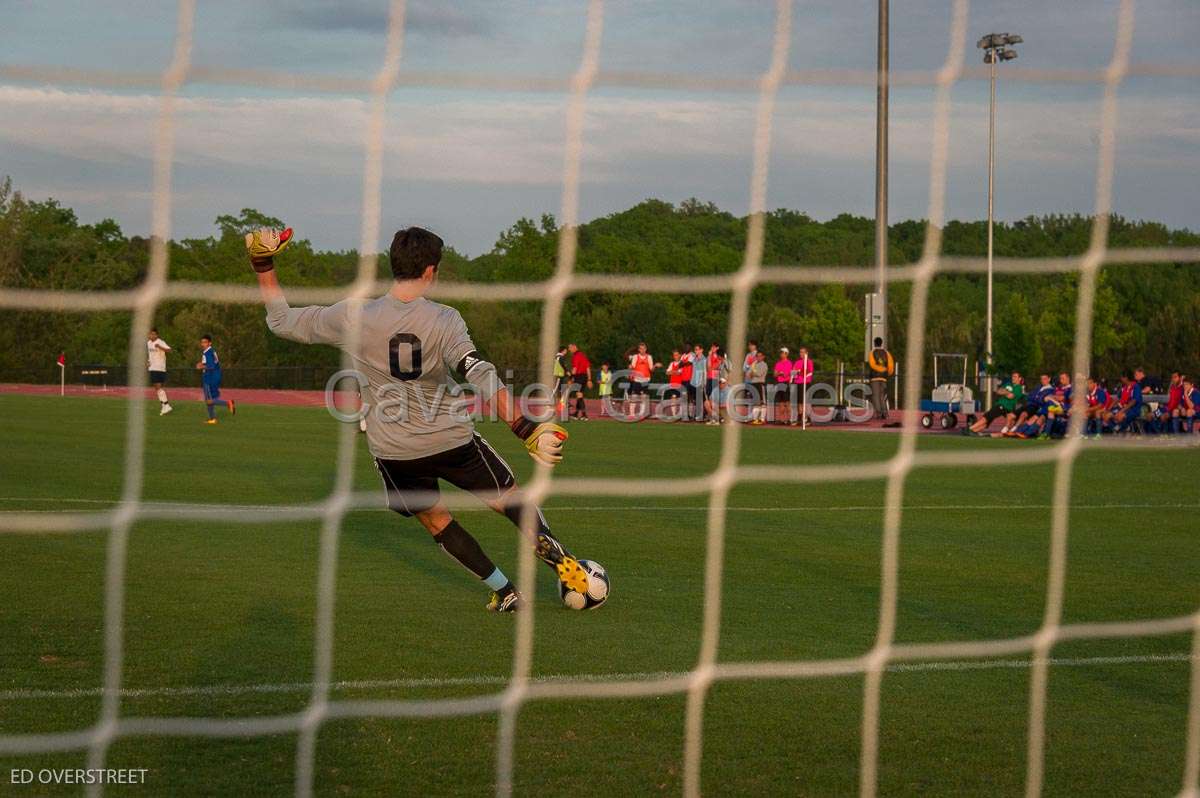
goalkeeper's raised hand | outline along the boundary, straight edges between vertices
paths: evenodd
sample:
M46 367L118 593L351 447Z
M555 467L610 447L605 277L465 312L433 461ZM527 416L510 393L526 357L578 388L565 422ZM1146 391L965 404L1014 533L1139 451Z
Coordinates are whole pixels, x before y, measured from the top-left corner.
M522 416L518 416L510 426L514 433L523 440L526 449L534 460L544 465L555 466L562 460L564 444L568 437L566 430L560 426L550 422L536 423Z
M293 235L293 228L287 228L281 231L268 228L261 228L245 235L245 242L253 268L259 273L271 271L274 267L273 258L287 246Z

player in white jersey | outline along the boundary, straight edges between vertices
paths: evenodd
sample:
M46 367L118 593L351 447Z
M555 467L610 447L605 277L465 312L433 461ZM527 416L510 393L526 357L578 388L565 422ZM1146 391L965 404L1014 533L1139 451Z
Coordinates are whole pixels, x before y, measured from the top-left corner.
M540 509L532 506L528 525L520 501L513 496L517 483L509 466L475 430L455 376L465 378L484 401L489 401L537 462L553 467L562 459L566 431L554 423L537 423L523 415L491 364L477 352L459 311L423 297L436 282L444 242L432 232L415 227L397 232L389 250L394 283L388 294L368 301L345 300L328 307L289 308L273 271L273 258L291 239L292 231L259 230L245 237L266 306L268 326L275 334L298 342L333 344L350 354L364 380L359 386L367 406L367 441L385 488L389 508L402 515L416 517L444 550L493 589L488 609L503 612L517 610L521 598L508 578L493 564L474 537L456 521L439 497L439 479L472 493L523 530L532 525L536 553L570 589L585 592L588 578L576 559L553 536ZM359 324L357 337L352 333L355 313Z
M172 411L172 407L169 402L165 390L165 385L167 378L166 353L171 351L171 347L159 337L157 329L153 328L149 331L147 344L148 354L148 366L150 382L156 390L157 397L160 402L160 415L164 415Z

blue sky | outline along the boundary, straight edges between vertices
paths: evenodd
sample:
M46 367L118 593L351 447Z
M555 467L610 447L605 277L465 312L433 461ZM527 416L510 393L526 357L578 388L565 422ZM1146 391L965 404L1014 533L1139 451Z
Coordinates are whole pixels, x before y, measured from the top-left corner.
M209 235L214 217L249 205L285 219L321 248L346 248L358 245L366 101L356 96L196 84L185 87L179 107L173 222L175 236ZM405 224L426 224L469 255L484 252L515 218L559 211L566 96L403 87L390 96L385 141L382 236ZM694 195L741 214L747 209L754 99L752 95L603 88L588 97L580 215L587 220L653 197L675 201ZM0 170L30 197L55 196L90 221L113 216L132 234L149 229L151 160L157 102L153 91L95 89L0 79ZM357 77L373 76L384 57L385 0L199 1L196 19L193 64ZM576 68L583 40L586 6L581 0L462 2L409 1L402 70L563 77ZM1093 210L1100 86L1003 82L999 87L997 211L999 217ZM874 88L788 86L778 96L768 202L825 218L844 212L873 213ZM754 0L696 2L613 0L605 4L601 69L749 78L767 68L775 3ZM1200 90L1192 79L1134 78L1121 91L1114 206L1123 215L1200 229ZM170 1L76 2L0 0L2 64L157 72L170 60L176 10ZM974 39L995 29L1024 35L1019 65L1052 69L1102 67L1112 55L1116 1L977 0L970 7L968 59L977 61ZM794 68L874 68L875 0L796 0L790 62ZM966 80L953 90L947 217L980 219L985 213L987 83ZM892 93L892 221L926 215L933 89L904 88ZM1145 0L1137 5L1133 61L1180 64L1200 62L1192 41L1200 36L1200 4L1190 0ZM893 1L892 62L894 69L936 69L949 46L950 2Z

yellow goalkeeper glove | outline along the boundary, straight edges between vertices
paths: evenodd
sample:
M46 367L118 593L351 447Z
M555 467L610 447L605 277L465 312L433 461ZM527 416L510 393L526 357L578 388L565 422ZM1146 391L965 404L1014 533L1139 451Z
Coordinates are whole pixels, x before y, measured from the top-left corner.
M293 237L293 228L287 228L281 231L268 228L261 228L245 235L245 241L252 265L256 272L266 272L273 269L273 257L284 249Z
M566 430L553 422L535 423L522 416L511 424L512 431L523 440L525 448L534 460L544 465L555 466L562 460L564 444L568 437Z

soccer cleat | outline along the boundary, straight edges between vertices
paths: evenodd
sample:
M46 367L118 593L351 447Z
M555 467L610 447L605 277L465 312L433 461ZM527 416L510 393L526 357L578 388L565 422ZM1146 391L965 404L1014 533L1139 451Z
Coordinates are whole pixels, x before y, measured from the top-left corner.
M169 413L173 410L172 406L168 403L164 403L161 407L160 411L160 415L165 415Z
M209 425L214 425L218 423L216 418L207 419L205 423Z
M501 613L504 612L514 612L520 609L521 605L521 598L519 593L510 584L499 591L493 592L489 601L485 608L489 611Z
M570 590L580 593L586 593L588 586L588 579L587 574L572 555L564 549L560 542L548 534L538 533L535 552L542 561L554 568L561 583Z
M236 415L236 407L234 399L228 399L228 405L229 411L231 415Z

